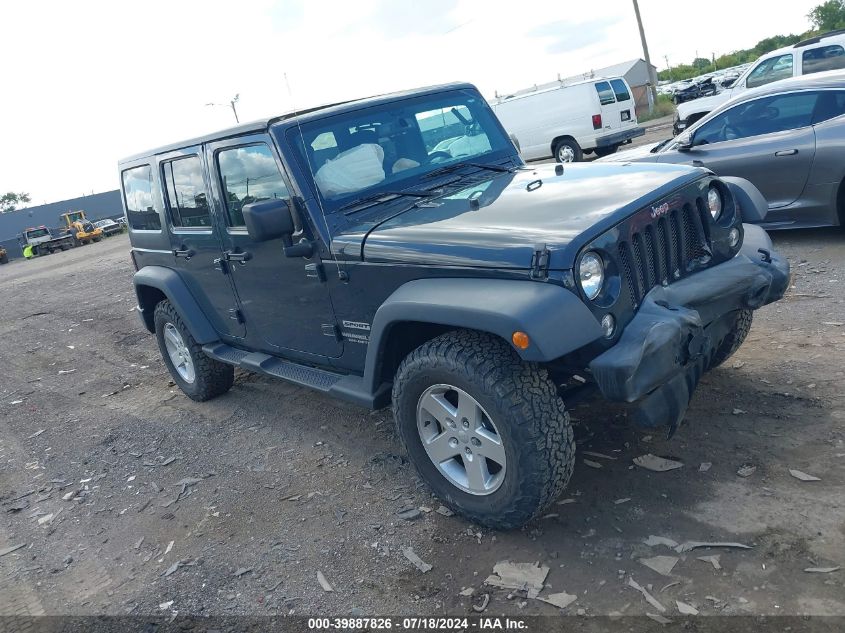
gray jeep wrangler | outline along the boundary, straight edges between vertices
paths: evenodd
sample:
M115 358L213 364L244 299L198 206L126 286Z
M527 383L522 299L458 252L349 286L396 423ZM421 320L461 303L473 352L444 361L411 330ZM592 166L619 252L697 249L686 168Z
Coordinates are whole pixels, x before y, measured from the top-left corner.
M741 214L757 221L767 208L758 191L746 181L719 178L704 169L648 164L526 166L489 106L471 84L452 84L338 104L264 120L139 154L120 162L120 176L136 274L134 280L141 322L155 336L172 378L188 397L203 402L231 388L235 367L284 379L373 409L392 405L399 436L419 473L444 503L472 520L498 529L518 526L540 513L566 486L576 461L573 434L561 391L576 374L608 401L628 403L638 424L676 428L702 373L724 362L746 338L753 310L782 297L788 282L788 264L773 251L765 231L742 222Z

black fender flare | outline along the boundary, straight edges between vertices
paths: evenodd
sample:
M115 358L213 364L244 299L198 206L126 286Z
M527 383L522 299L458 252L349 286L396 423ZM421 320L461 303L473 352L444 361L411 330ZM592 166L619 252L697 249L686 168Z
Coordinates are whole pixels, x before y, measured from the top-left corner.
M484 331L498 336L511 345L523 360L542 362L559 358L603 336L600 324L578 296L565 288L552 283L524 280L461 278L429 278L407 282L391 294L377 310L372 323L364 370L364 386L374 392L381 384L380 363L385 353L392 326L404 322L421 322ZM524 350L516 348L511 342L514 331L522 331L528 334L531 344Z
M197 343L204 344L214 342L221 339L179 275L171 269L159 266L147 266L135 273L133 280L138 301L138 310L145 327L151 332L155 331L153 316L155 305L145 292L144 288L153 288L161 292L174 307L182 318Z
M755 223L759 223L765 220L768 210L768 204L765 198L756 186L746 179L737 177L721 177L720 179L727 185L740 209L740 214L743 222Z

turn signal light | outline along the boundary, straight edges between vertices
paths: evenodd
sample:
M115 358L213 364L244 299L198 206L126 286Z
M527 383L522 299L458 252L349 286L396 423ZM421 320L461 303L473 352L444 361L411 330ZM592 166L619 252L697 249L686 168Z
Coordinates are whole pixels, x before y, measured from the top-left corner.
M602 121L602 115L600 114L594 114L596 115L592 115L592 120L593 128L597 130L597 129L601 129L603 124Z
M519 349L524 350L528 348L530 344L530 340L528 335L524 332L520 331L515 331L512 335L512 341L515 347Z

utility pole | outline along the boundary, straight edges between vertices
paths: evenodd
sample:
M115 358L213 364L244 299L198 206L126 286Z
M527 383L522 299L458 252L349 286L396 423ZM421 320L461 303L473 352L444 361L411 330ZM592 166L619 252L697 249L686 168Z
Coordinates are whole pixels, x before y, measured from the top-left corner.
M669 62L668 55L664 55L664 57L668 71L669 71L669 77L670 81L673 81L673 77L672 70L671 66Z
M633 0L634 10L636 15L642 47L651 85L650 89L651 93L650 105L651 103L650 112L653 108L657 101L657 79L655 70L651 63L646 38L642 21L638 4L638 0Z

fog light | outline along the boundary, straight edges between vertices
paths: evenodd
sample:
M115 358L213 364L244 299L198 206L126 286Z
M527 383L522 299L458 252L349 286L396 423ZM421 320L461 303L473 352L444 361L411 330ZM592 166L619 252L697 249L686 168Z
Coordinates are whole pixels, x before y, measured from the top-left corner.
M605 337L609 338L613 336L615 328L615 319L611 314L607 314L602 317L601 321L601 325L604 332Z
M739 243L740 239L740 231L736 228L732 228L729 233L729 243L731 248L736 248Z

